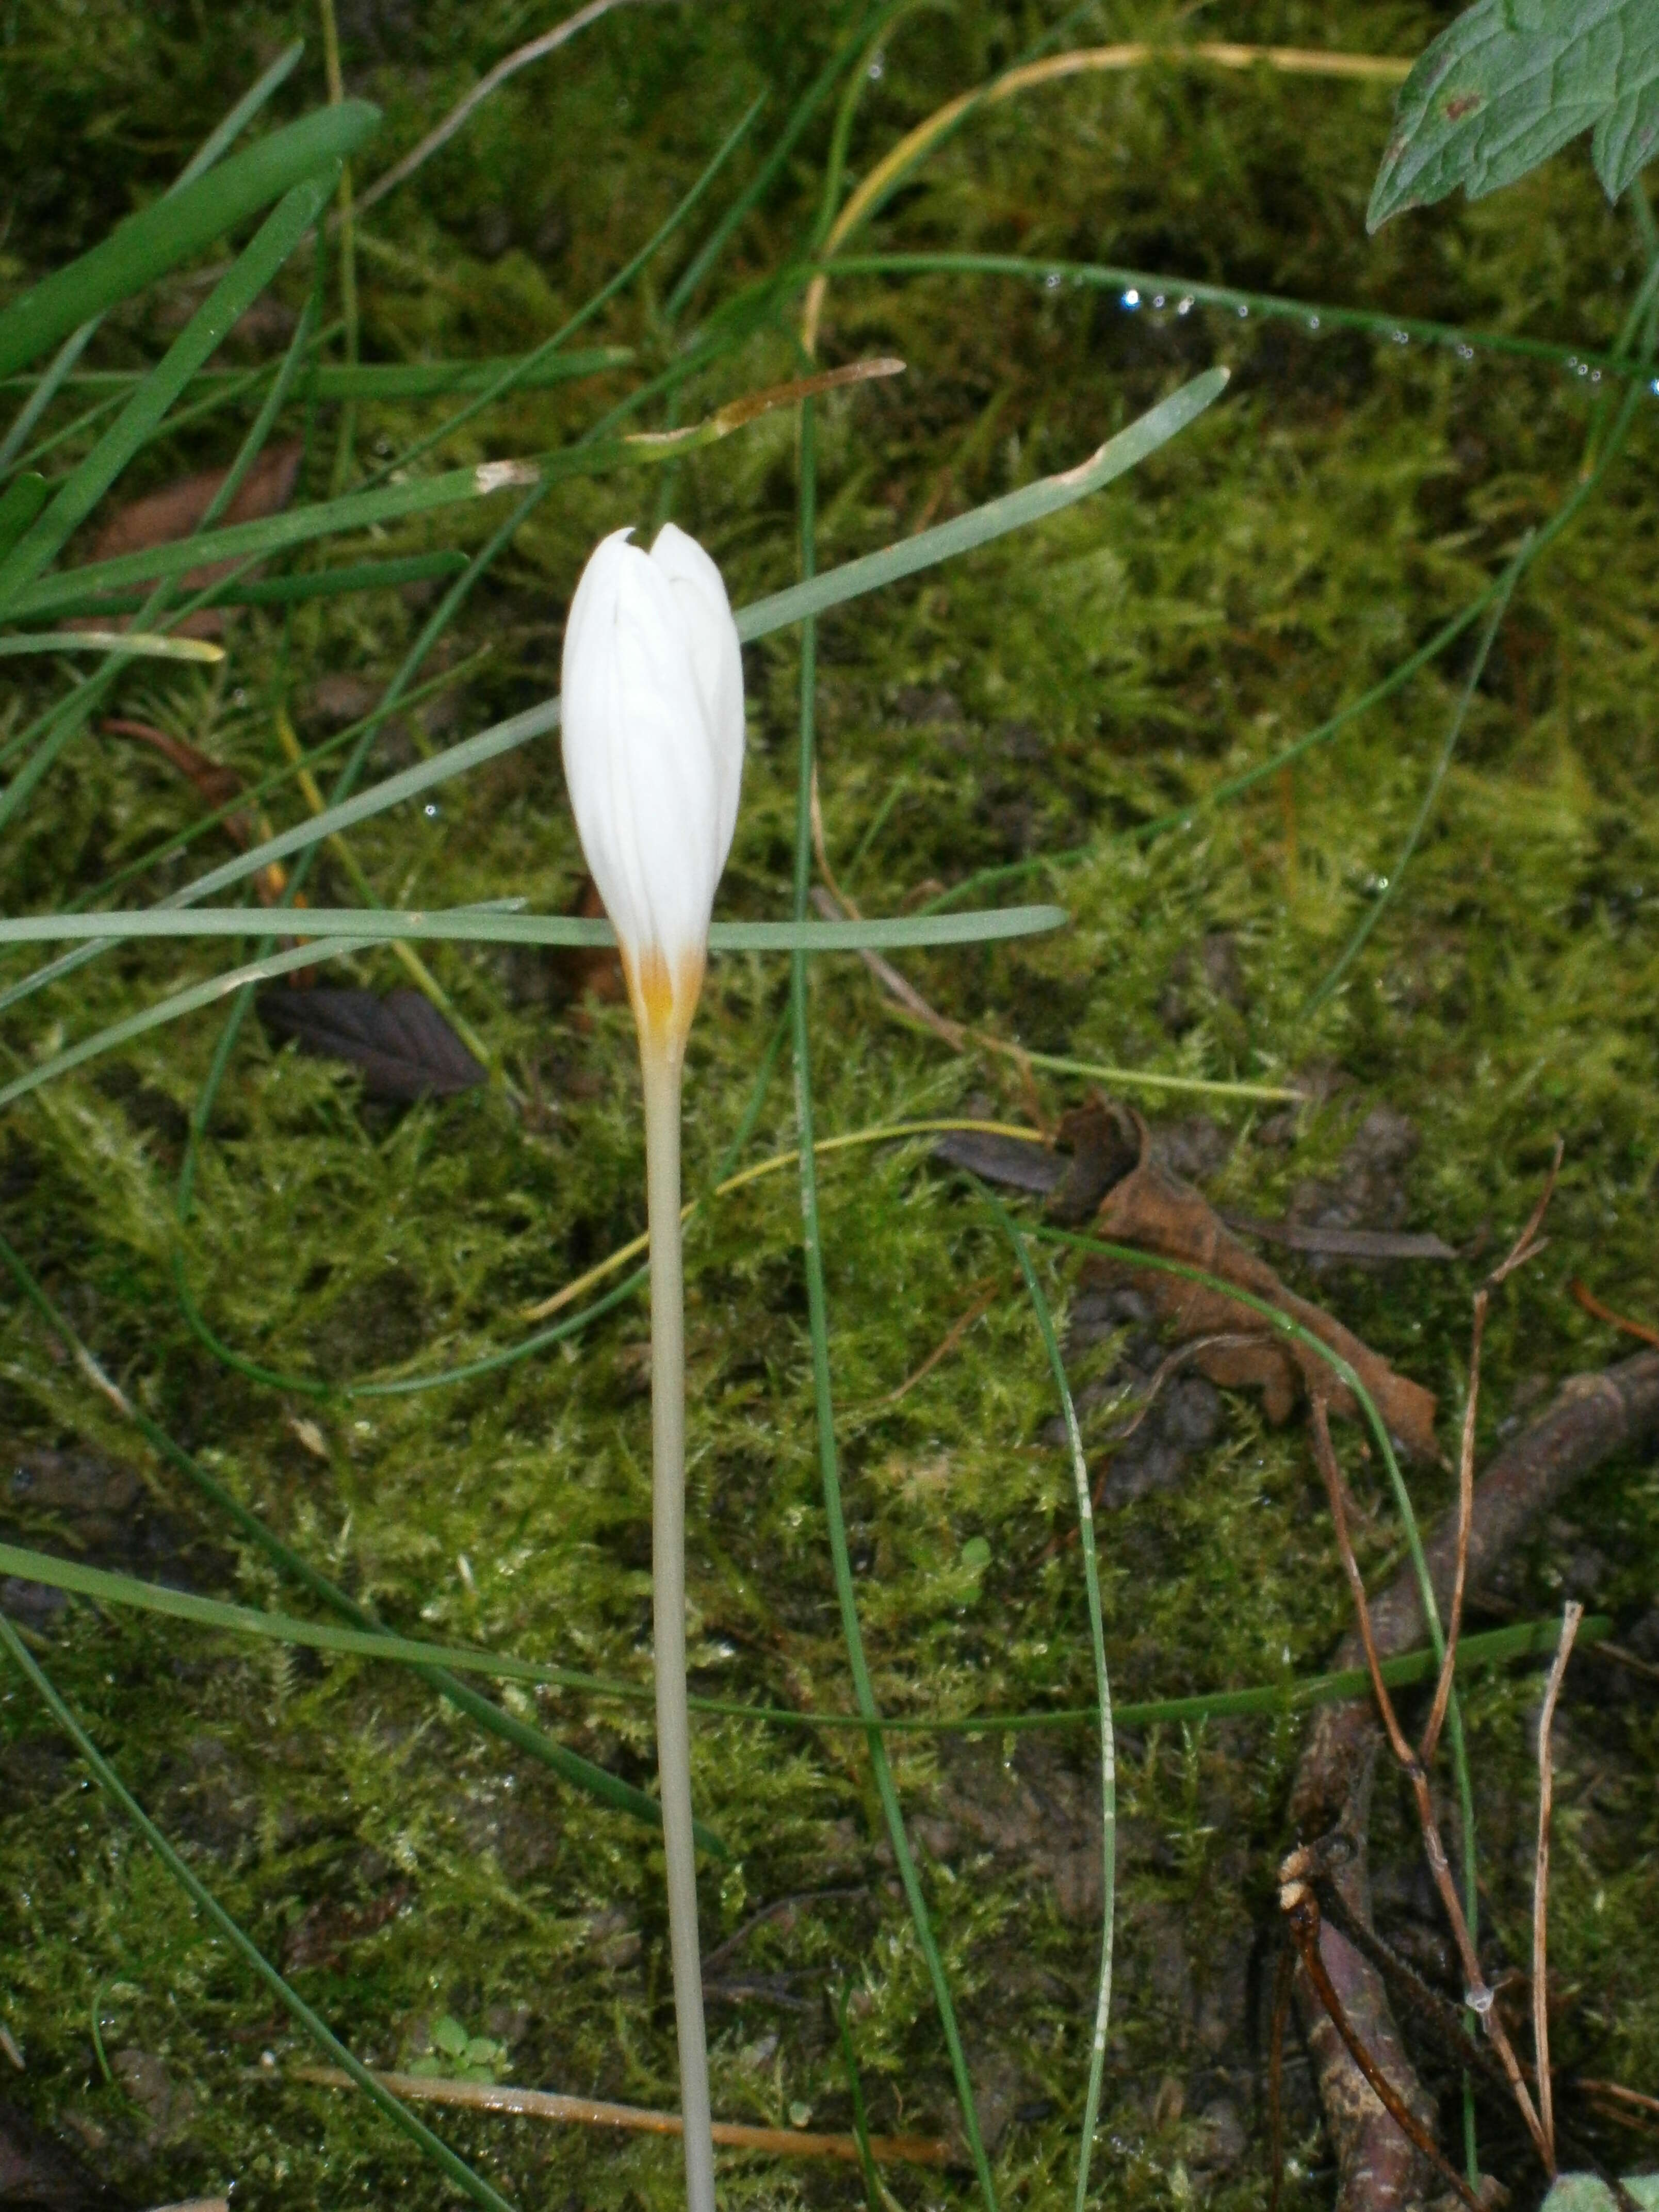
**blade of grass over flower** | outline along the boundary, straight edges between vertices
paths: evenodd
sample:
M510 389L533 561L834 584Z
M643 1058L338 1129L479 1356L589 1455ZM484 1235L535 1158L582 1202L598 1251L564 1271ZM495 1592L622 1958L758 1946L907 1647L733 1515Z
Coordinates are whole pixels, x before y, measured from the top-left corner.
M304 40L296 40L283 52L204 141L165 197L170 197L215 164L289 76L304 52ZM102 322L100 313L71 332L45 373L33 380L27 398L0 445L0 470L10 463L58 390L70 379L76 365Z
M0 1544L0 1573L102 1604L177 1620L205 1631L312 1649L340 1656L522 1682L610 1700L648 1704L652 1686L460 1645L446 1644L374 1628L362 1629L218 1601L25 1547ZM1278 1682L1115 1705L1113 1717L1120 1726L1142 1726L1275 1715L1365 1695L1370 1682L1364 1667ZM1099 1729L1100 1708L1092 1705L949 1715L881 1716L875 1723L884 1735ZM1492 1666L1551 1655L1559 1621L1516 1623L1459 1639L1459 1665ZM692 1695L692 1708L712 1717L811 1730L862 1731L872 1724L859 1714L809 1711ZM1401 1687L1433 1680L1438 1664L1427 1647L1383 1661L1381 1671L1389 1687ZM1587 1616L1578 1640L1593 1643L1613 1634L1612 1616Z
M1397 343L1401 336L1463 352L1495 354L1569 368L1576 374L1580 365L1621 377L1641 374L1640 365L1616 349L1607 351L1379 310L1310 301L1125 265L1004 255L926 252L839 255L823 265L827 275L899 276L940 275L1009 277L1045 285L1116 293L1130 313L1188 312L1194 304L1293 322L1315 337L1328 331L1352 330Z
M1076 1411L1049 1306L1025 1243L1008 1211L981 1185L983 1200L1012 1246L1029 1293L1062 1408L1076 1498L1098 1715L1103 1832L1103 1929L1101 1957L1074 2198L1076 2212L1085 2212L1092 2149L1099 2112L1112 1990L1116 1842L1116 1751L1111 1697L1106 1656L1091 1480Z
M283 199L170 348L135 392L114 424L58 490L56 496L0 565L0 609L15 602L21 591L47 564L91 511L146 438L173 405L187 379L222 342L226 332L264 291L313 223L328 196L335 173L331 165L295 185Z
M1022 938L1063 927L1070 918L1061 907L1038 905L925 916L869 917L855 921L738 921L712 925L710 947L719 951L822 953L979 943ZM614 946L617 939L608 921L501 911L504 901L483 907L431 911L415 909L307 908L298 921L309 939L349 938L358 943L384 942L396 938L592 948ZM195 908L50 915L0 920L0 944L83 939L257 936L270 933L270 916L267 911Z
M1097 489L1164 443L1220 393L1226 373L1216 370L1188 385L1115 438L1079 469L1048 479L883 551L858 560L737 611L739 635L751 642L833 605L843 603L1054 513ZM270 863L419 795L559 727L559 702L554 698L522 712L434 758L386 780L366 793L253 848L172 896L169 904L191 904L255 874ZM201 562L209 549L198 546L192 560Z
M820 1475L837 1603L857 1707L866 1725L866 1741L887 1832L944 2032L970 2154L988 2212L996 2212L997 2199L944 1965L939 1952L878 1723L879 1711L866 1661L842 1498L828 1338L828 1310L817 1197L806 955L798 949L792 957L790 1005L799 1140L803 1262L806 1281L813 1393ZM816 746L816 619L810 608L804 621L799 679L799 754L793 865L793 908L797 922L806 918L811 862L811 819ZM815 570L816 520L815 402L807 400L802 409L799 453L799 538L803 574L810 581Z
M305 1589L357 1630L379 1636L382 1629L374 1616L285 1543L107 1377L90 1351L2 1235L0 1259L28 1302L70 1353L85 1377L139 1432L161 1459L180 1474L290 1582ZM483 1729L549 1768L564 1781L649 1826L660 1826L655 1801L489 1700L445 1668L422 1659L411 1661L430 1688ZM698 1844L716 1856L730 1856L720 1838L698 1823Z
M21 368L93 316L145 287L300 183L355 152L379 125L380 111L368 102L353 100L284 125L121 224L90 252L46 278L0 313L0 375Z
M163 659L200 663L216 663L224 659L224 647L207 640L179 638L137 631L72 630L58 632L24 633L0 637L0 657L94 651L107 653L116 657Z
M1085 496L1158 446L1219 393L1225 372L1213 372L1178 392L1108 444L1082 468L1048 479L969 514L738 611L738 634L750 641L790 624L823 605L843 603L902 574L912 574ZM350 799L340 798L322 815L270 838L167 896L165 907L189 906L257 873L272 863L419 795L559 727L559 702L555 698L526 710ZM0 1004L63 974L91 953L68 954L14 988ZM413 650L405 669L412 669L446 618L447 599ZM377 714L387 714L401 672ZM457 594L470 587L471 570L451 588ZM525 503L526 511L545 487L538 485ZM198 546L193 558L202 560L207 549Z
M441 2167L453 2184L489 2212L514 2212L511 2203L477 2174L364 2067L289 1984L182 1858L129 1791L27 1649L9 1618L0 1611L0 1644L70 1741L101 1789L154 1850L198 1912L202 1913L271 1992L306 2034L342 2068L398 2131Z

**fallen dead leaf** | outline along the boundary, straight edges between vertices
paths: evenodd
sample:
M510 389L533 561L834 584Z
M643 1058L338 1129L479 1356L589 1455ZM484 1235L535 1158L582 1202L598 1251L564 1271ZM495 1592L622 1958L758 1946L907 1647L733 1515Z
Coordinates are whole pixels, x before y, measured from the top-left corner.
M96 562L178 541L195 530L227 477L227 470L213 470L182 477L117 509L96 535L88 557ZM294 492L304 450L301 441L290 441L267 447L255 461L217 522L227 526L259 520L283 510ZM216 636L222 631L223 616L217 609L204 609L175 626L175 635ZM232 573L235 562L215 562L190 570L180 580L185 590L196 592ZM104 619L88 616L69 626L83 628Z
M1140 1161L1109 1191L1095 1221L1097 1233L1113 1243L1136 1245L1223 1279L1296 1321L1348 1363L1373 1399L1391 1436L1414 1459L1437 1459L1432 1394L1395 1372L1370 1348L1323 1310L1289 1291L1272 1268L1232 1235L1200 1193L1153 1159L1142 1124ZM1352 1419L1359 1411L1352 1394L1310 1347L1276 1333L1259 1315L1218 1289L1124 1261L1099 1259L1085 1269L1084 1284L1093 1287L1128 1279L1182 1339L1223 1338L1226 1340L1196 1350L1191 1364L1220 1387L1260 1389L1269 1421L1283 1423L1304 1392Z
M264 991L257 1003L264 1026L277 1039L295 1041L303 1053L347 1061L362 1071L368 1097L406 1103L428 1096L449 1097L485 1083L488 1076L442 1015L422 994L409 988L395 990L381 1000L368 990L345 988L278 988Z

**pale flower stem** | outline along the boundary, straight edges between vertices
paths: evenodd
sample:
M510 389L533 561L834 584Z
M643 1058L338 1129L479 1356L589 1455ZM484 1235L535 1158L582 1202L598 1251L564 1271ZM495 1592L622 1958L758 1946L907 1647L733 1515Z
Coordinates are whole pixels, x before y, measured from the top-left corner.
M641 1028L641 1044L645 1106L651 1273L651 1365L653 1446L653 1556L654 1666L659 1762L681 2087L688 2212L715 2212L710 2105L702 2001L690 1764L690 1723L687 1690L684 1577L685 1398L680 1183L681 1050Z

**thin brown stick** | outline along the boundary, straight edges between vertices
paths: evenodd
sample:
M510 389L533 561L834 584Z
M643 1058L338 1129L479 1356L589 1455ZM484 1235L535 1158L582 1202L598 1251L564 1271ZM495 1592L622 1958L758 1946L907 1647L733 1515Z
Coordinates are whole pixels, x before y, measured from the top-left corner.
M1354 1601L1359 1632L1378 1711L1395 1757L1413 1790L1428 1863L1458 1950L1466 1985L1465 2002L1478 2016L1503 2065L1515 2101L1541 2159L1553 2171L1540 2122L1512 2045L1498 2014L1476 1954L1435 1815L1427 1772L1404 1735L1382 1674L1369 1602L1348 1533L1340 1474L1330 1436L1328 1414L1323 1401L1316 1398L1310 1403L1316 1458L1326 1486L1342 1562Z
M1318 1939L1320 1917L1318 1905L1305 1883L1295 1882L1286 1886L1285 1911L1304 1969L1352 2059L1401 2132L1431 2162L1472 2212L1486 2212L1481 2201L1417 2120L1352 2028L1321 1955Z
M589 0L587 4L552 28L512 52L493 67L406 156L376 179L358 198L358 212L364 211L407 179L459 130L477 107L506 81L526 67L556 50L580 31L617 6L630 4L630 0Z
M1460 1442L1458 1515L1455 1572L1443 1657L1419 1755L1424 1767L1431 1766L1452 1692L1468 1577L1469 1534L1473 1521L1475 1440L1482 1346L1491 1294L1505 1279L1543 1249L1539 1234L1553 1195L1564 1155L1564 1140L1558 1136L1550 1168L1531 1217L1507 1254L1478 1291L1474 1304L1468 1388Z
M1549 2061L1547 1973L1548 1883L1553 1776L1551 1752L1551 1734L1558 1698L1584 1607L1575 1600L1565 1607L1560 1638L1547 1680L1540 1716L1538 1751L1540 1784L1538 1828L1533 1909L1532 2002L1539 2111L1544 2137L1546 2164L1553 2176L1555 2170L1555 2139L1552 2081Z
M677 2136L682 2132L682 2117L674 2113L504 2085L440 2079L385 2072L374 2077L400 2099L617 2130ZM785 2155L830 2158L858 2164L860 2155L857 2139L852 2135L818 2134L715 2121L712 2131L716 2146ZM869 2151L877 2160L941 2166L951 2162L951 2146L942 2140L904 2136L869 2138ZM306 2064L287 2069L291 2078L337 2088L353 2087L352 2078L338 2069Z
M1607 1306L1593 1294L1581 1279L1574 1278L1569 1285L1571 1293L1577 1303L1594 1317L1651 1346L1659 1346L1659 1329L1623 1316Z
M1595 2078L1577 2075L1571 2078L1570 2086L1576 2090L1607 2098L1659 2116L1659 2098L1632 2090L1621 2084Z

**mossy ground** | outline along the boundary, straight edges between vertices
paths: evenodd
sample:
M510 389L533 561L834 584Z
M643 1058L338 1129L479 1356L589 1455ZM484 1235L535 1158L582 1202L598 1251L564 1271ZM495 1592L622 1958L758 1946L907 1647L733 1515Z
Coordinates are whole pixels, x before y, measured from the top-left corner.
M1483 1448L1558 1378L1632 1348L1568 1294L1582 1275L1611 1305L1659 1316L1654 416L1574 530L1522 582L1475 698L1437 817L1346 987L1310 1019L1305 1004L1389 872L1469 665L1468 642L1296 769L1153 841L1138 827L1255 763L1387 672L1569 495L1602 387L1553 368L1109 295L959 277L845 280L831 290L830 359L896 351L904 378L823 407L820 563L848 557L1079 458L1187 372L1224 361L1227 398L1127 483L1035 530L828 618L821 639L822 791L829 852L871 910L990 866L1081 848L1048 879L1074 917L1066 932L1013 950L917 957L928 995L1039 1049L1212 1079L1337 1066L1349 1077L1288 1146L1264 1140L1262 1111L1212 1105L1237 1140L1213 1194L1267 1216L1384 1101L1410 1115L1411 1225L1498 1250L1526 1216L1559 1132L1565 1161L1545 1255L1497 1300L1486 1352ZM363 1105L355 1078L270 1047L250 1021L228 1070L185 1230L174 1226L181 1135L217 1036L213 1018L155 1034L14 1110L5 1139L3 1231L119 1381L232 1490L391 1622L642 1680L648 1655L647 1312L636 1301L575 1341L471 1385L379 1401L337 1395L350 1380L434 1370L513 1341L524 1309L643 1223L641 1136L633 1038L621 1009L564 1003L551 963L434 949L430 964L526 1103L489 1089L399 1113ZM392 1668L217 1644L178 1625L80 1605L42 1620L45 1662L142 1799L268 1953L366 2059L428 2050L443 2015L507 2046L510 2079L642 2103L675 2099L660 1866L639 1829L509 1754ZM1602 203L1582 148L1483 204L1396 222L1376 240L1362 213L1388 121L1385 88L1149 68L1030 94L976 119L907 187L878 238L1115 262L1605 345L1642 265L1635 224ZM827 1163L822 1176L832 1354L859 1597L878 1695L892 1711L1086 1703L1092 1693L1074 1550L1042 1557L1073 1523L1042 1343L994 1224L918 1143ZM27 2063L10 2091L95 2152L136 2202L233 2183L250 2206L451 2202L362 2101L261 2071L306 2054L147 1850L78 1775L15 1676L1 1690L3 2019ZM508 353L544 337L661 220L755 92L773 87L759 149L829 50L819 11L719 4L604 24L490 101L413 183L375 210L362 247L365 351L371 358ZM1116 1994L1096 2201L1265 2203L1264 1992L1296 1723L1149 1732L1125 1743ZM700 1724L699 1806L734 1854L705 1879L705 1944L772 1899L829 1893L755 1934L712 2009L716 2110L731 2117L844 2127L850 2110L825 1990L854 1990L854 2039L874 2128L949 2124L950 2093L921 1959L856 1738ZM844 1710L850 1700L817 1473L798 1199L789 1175L715 1207L690 1234L691 1586L697 1685L708 1692ZM1109 1656L1120 1696L1226 1686L1322 1665L1346 1620L1305 1439L1231 1399L1223 1437L1184 1486L1100 1522ZM178 165L308 10L18 1L4 16L9 225L3 280L15 288L99 235ZM1068 2203L1097 1930L1054 1881L978 1840L960 1810L1016 1747L896 1742L1007 2203ZM772 416L662 483L616 477L561 490L500 559L441 651L488 655L380 742L384 769L548 695L564 607L594 538L668 506L722 561L735 601L794 575L794 427ZM1560 1741L1552 1964L1565 2061L1651 2091L1659 2075L1651 1688L1588 1656L1574 1667ZM556 910L580 878L555 744L547 739L352 836L387 902L441 905L512 892ZM278 762L271 712L331 673L384 681L422 611L392 593L235 619L224 672L134 672L119 708L253 775ZM191 795L134 749L86 736L55 774L5 857L8 910L86 892L191 817ZM7 1446L72 1448L140 1466L151 1510L201 1586L253 1603L297 1601L149 1459L32 1317L9 1316L0 1383ZM822 1133L990 1103L1010 1115L1028 1095L1005 1063L957 1057L895 1024L851 960L813 978ZM341 10L349 85L386 109L380 148L398 150L549 11L353 0ZM1659 1493L1650 1467L1608 1469L1540 1534L1507 1595L1529 1615L1589 1598L1629 1631L1659 1580ZM678 2200L672 2145L446 2116L445 2132L526 2206L669 2206ZM864 170L918 117L1011 59L1041 27L1031 12L963 1L896 27L863 93L851 163ZM1436 1390L1449 1439L1480 1264L1305 1276L1285 1269L1406 1371ZM1524 1960L1535 1673L1472 1680L1467 1708L1497 1950ZM728 914L777 914L788 898L799 645L790 633L750 653L750 749ZM741 1117L787 980L777 963L716 966L691 1053L685 1133L691 1189L705 1182ZM595 332L654 367L739 282L779 265L822 180L823 115L676 334L663 319L678 241ZM103 960L8 1022L15 1061L223 964L219 949L157 945ZM1212 37L1414 52L1449 11L1240 0L1203 18ZM445 449L453 461L543 451L576 434L629 378L520 397ZM642 1784L649 1711L564 1695L533 1701L544 1724ZM728 2161L726 2201L848 2203L851 2171ZM681 415L794 372L785 331L764 327L683 397ZM335 1395L262 1388L214 1358L181 1317L172 1267L223 1340ZM145 359L187 296L181 284L112 317L95 357ZM228 456L234 431L213 422L144 456L128 492ZM1384 1898L1409 1922L1412 1853L1386 1786L1378 1818ZM1297 2202L1328 2202L1330 2176L1305 2087L1295 2092ZM1377 1474L1349 1436L1370 1565L1398 1550ZM1042 1754L1050 1807L1086 1802L1086 1734ZM994 1279L997 1302L901 1404L880 1404ZM787 1063L772 1080L747 1158L793 1140ZM389 453L434 410L365 409L359 451ZM103 2055L163 2061L173 2102L105 2080ZM893 2172L906 2206L969 2203L963 2177ZM1532 2189L1514 2128L1484 2115L1490 2162ZM1079 27L1085 40L1157 33L1139 5ZM381 549L481 542L498 511ZM317 52L283 95L291 111L322 96ZM381 988L404 980L391 956L337 964ZM22 1540L76 1538L13 1500ZM155 869L133 890L159 896L195 864ZM356 896L331 857L312 895ZM1640 2163L1640 2142L1603 2134L1607 2158ZM1206 939L1229 939L1231 969L1206 968Z

